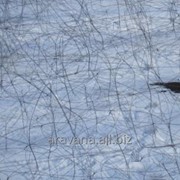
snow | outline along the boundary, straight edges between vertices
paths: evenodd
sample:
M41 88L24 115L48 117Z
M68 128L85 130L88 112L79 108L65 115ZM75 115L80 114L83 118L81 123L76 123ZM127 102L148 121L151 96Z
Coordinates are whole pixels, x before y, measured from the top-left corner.
M180 72L179 50L180 32L180 2L176 0L136 0L132 1L112 0L88 0L50 1L46 0L28 1L9 1L1 0L0 5L0 110L0 179L22 180L27 179L43 180L70 179L78 180L103 179L141 180L160 179L180 179L179 155L180 125L179 120L180 96L168 90L162 93L163 88L150 86L151 83L161 81L178 81ZM97 141L108 136L113 137L113 144L93 143L66 143L50 144L49 139L66 138L93 139ZM117 144L115 140L117 136L123 134L131 138L131 143L125 143Z

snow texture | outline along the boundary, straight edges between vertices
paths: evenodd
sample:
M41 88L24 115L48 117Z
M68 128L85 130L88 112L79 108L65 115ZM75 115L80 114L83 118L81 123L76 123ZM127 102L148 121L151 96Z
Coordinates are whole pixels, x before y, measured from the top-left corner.
M158 82L178 81L180 74L180 0L174 0L29 0L0 0L0 7L0 180L115 180L180 180L180 95L168 90L164 92L162 87L149 86L151 83ZM114 143L107 144L109 137ZM120 143L115 142L119 137Z

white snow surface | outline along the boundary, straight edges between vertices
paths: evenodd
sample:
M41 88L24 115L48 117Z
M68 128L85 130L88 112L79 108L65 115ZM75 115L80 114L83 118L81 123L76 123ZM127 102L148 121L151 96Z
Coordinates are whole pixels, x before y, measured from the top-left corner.
M19 180L127 180L180 180L180 94L174 93L161 87L151 86L151 83L158 82L179 81L180 75L180 0L174 0L52 0L16 0L12 1L6 0L0 0L0 7L0 153L0 179ZM109 136L113 139L112 143L106 145ZM118 145L115 140L118 136L121 141ZM52 140L57 143L50 143Z

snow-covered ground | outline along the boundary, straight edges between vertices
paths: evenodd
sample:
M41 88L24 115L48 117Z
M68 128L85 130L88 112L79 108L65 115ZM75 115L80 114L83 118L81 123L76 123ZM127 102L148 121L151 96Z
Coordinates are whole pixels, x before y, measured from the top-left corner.
M180 74L180 0L174 0L53 0L16 0L12 1L6 0L0 0L0 119L0 179L21 180L71 180L110 180L142 180L159 180L180 179L180 95L169 91L162 92L162 88L148 85L154 82L161 81L178 81ZM105 137L113 137L113 143L107 144L107 140L99 142ZM121 141L118 145L115 140L118 136Z

